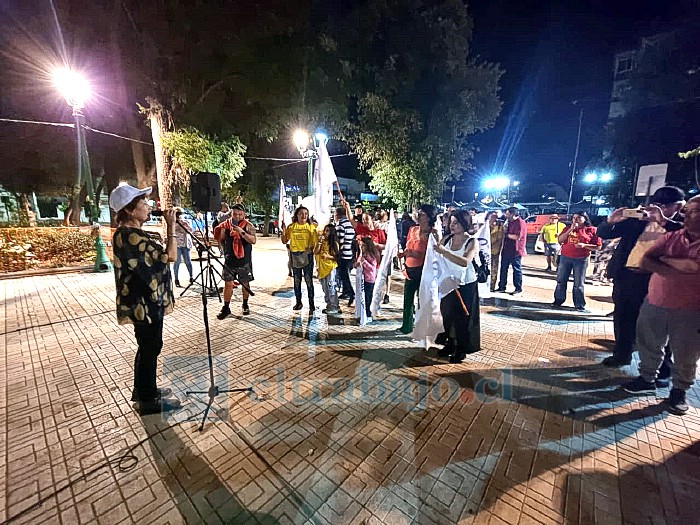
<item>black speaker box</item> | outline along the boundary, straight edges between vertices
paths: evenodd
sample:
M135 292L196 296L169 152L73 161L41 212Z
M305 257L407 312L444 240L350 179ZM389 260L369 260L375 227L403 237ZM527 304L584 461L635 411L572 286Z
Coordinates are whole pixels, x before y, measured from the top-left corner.
M212 211L219 211L221 206L221 195L220 178L218 174L206 172L196 172L191 177L191 186L192 206L194 210L203 212Z

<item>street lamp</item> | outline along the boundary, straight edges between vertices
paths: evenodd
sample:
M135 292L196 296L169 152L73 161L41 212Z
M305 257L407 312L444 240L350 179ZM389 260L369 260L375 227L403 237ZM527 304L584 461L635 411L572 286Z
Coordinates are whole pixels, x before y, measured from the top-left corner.
M520 184L520 182L516 180L512 180L507 177L503 176L498 176L487 179L482 182L484 189L489 190L493 190L500 191L507 190L507 197L509 203L510 201L510 191L511 187L518 187Z
M294 134L293 139L294 143L302 157L307 159L307 177L308 195L311 195L313 190L313 162L316 157L316 153L311 144L311 138L307 132L303 130L297 130Z
M99 200L95 195L84 131L84 117L82 110L90 96L90 86L86 78L76 71L66 68L61 68L54 71L53 80L55 86L72 109L72 114L75 120L78 168L75 194L78 199L83 180L83 169L87 192L86 200L88 209L89 220L94 226L93 235L95 239L96 261L94 271L101 272L112 271L112 265L106 254L105 245L101 238L99 227Z

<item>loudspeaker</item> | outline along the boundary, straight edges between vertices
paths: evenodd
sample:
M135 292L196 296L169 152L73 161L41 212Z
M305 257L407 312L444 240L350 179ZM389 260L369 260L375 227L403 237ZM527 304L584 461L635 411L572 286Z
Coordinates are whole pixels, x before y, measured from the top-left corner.
M207 212L208 211L219 211L221 206L221 197L220 178L218 174L206 172L196 172L191 177L191 185L192 207L197 211Z

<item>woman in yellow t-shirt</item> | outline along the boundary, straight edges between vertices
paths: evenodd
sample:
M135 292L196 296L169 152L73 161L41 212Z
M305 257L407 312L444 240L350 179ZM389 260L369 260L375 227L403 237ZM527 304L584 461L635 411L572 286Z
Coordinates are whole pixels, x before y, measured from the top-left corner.
M331 315L335 315L340 314L336 284L336 269L338 265L337 261L339 254L339 247L336 229L331 225L326 225L322 233L316 246L315 251L318 267L318 278L322 286L327 307L322 312Z
M296 303L293 310L302 310L301 280L303 275L307 288L309 303L309 311L313 313L314 307L313 271L314 261L313 254L314 248L318 241L318 235L315 225L309 221L309 210L301 205L294 212L292 224L286 227L282 226L283 232L281 238L283 244L289 243L292 257L292 270Z

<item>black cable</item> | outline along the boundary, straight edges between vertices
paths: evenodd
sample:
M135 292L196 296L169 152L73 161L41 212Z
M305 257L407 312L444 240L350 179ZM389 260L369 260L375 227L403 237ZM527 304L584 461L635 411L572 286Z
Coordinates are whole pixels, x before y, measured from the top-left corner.
M128 472L134 469L138 465L139 459L133 452L140 447L152 439L178 426L183 423L191 421L198 418L205 412L201 410L198 414L191 416L185 420L174 423L147 436L127 449L121 456L108 460L94 467L87 472L74 479L67 482L61 487L41 498L37 502L17 513L9 517L4 521L0 525L7 525L17 520L32 511L40 507L47 501L55 497L77 483L86 480L95 473L103 469L114 465L120 473Z

